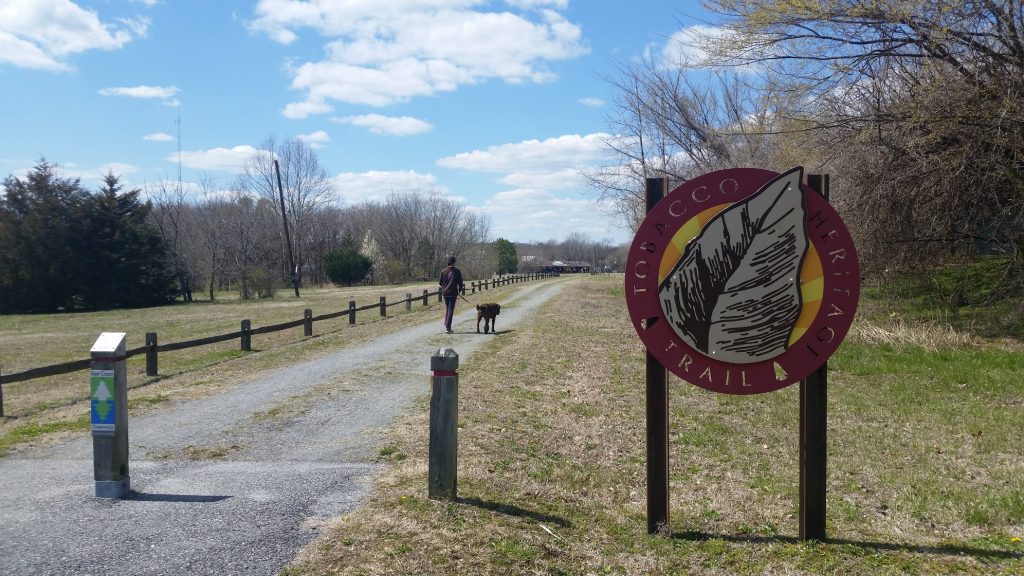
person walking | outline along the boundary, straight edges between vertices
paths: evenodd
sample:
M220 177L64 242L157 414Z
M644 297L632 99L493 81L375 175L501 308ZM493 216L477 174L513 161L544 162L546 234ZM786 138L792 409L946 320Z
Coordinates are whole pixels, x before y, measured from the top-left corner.
M456 302L459 295L464 293L465 288L463 282L461 271L454 266L457 259L453 256L448 258L448 265L441 273L439 279L440 290L444 300L446 310L444 319L445 333L452 333L452 323Z

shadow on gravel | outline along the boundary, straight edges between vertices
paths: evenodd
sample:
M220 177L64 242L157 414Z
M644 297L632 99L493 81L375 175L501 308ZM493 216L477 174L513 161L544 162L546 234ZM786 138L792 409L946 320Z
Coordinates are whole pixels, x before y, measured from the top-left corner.
M1024 554L1017 552L968 547L953 544L947 545L918 545L895 543L856 541L856 540L827 538L819 545L828 545L851 546L876 551L888 551L955 556L967 555L979 558L998 559L1015 559L1024 558ZM706 533L697 531L688 531L671 534L672 539L693 541L714 540L720 540L732 542L756 544L763 543L779 543L798 544L802 542L799 538L791 536L722 535Z
M491 335L493 336L502 335L514 332L514 330L512 329L506 329L508 330L493 331L488 334L486 333L480 332L477 334L486 335ZM473 333L475 332L471 332L469 333Z
M560 517L540 513L524 509L516 506L486 501L476 498L456 498L456 502L511 516L530 518L539 521L551 523L563 528L572 528L572 523Z
M136 501L151 502L197 503L213 503L222 501L231 498L231 496L201 495L189 495L144 493L132 491L127 499Z

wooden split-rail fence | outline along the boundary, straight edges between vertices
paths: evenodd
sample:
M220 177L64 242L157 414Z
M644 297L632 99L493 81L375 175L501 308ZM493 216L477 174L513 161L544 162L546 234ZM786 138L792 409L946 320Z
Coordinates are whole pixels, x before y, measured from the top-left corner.
M142 354L146 355L146 376L156 376L158 372L158 353L185 349L239 339L241 351L251 351L251 340L254 335L264 334L303 326L304 337L313 336L313 323L347 315L350 326L356 324L357 312L379 309L380 317L387 317L387 308L404 304L407 311L411 310L412 304L421 301L424 306L435 296L438 302L442 301L440 290L431 292L424 289L421 295L406 294L405 299L388 303L385 296L380 296L379 302L357 307L355 300L349 301L348 308L340 311L314 316L311 309L304 310L303 318L287 322L253 328L249 319L241 320L239 331L179 342L159 344L157 332L146 333L145 345L125 351L126 358ZM4 416L3 395L3 385L18 382L76 372L90 368L92 358L34 368L10 374L0 374L0 417ZM553 276L546 273L507 275L491 279L468 282L467 289L472 293L510 284L530 281Z

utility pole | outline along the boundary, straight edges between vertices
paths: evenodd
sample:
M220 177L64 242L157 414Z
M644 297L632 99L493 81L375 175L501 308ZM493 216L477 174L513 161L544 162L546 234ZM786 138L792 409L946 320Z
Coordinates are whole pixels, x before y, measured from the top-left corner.
M285 238L287 247L290 276L296 297L300 297L299 288L298 272L295 266L292 250L286 212L283 189L278 160L274 159L274 163L278 186Z

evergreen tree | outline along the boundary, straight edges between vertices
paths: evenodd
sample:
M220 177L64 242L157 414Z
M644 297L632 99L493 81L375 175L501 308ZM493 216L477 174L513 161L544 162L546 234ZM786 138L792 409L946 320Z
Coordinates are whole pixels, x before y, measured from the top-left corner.
M91 196L86 203L88 252L83 257L89 265L87 280L83 285L83 306L91 308L143 307L164 304L174 300L176 287L164 244L157 233L146 221L152 206L139 200L140 190L136 189L123 193L118 177L108 172L98 194Z
M518 257L516 248L514 244L508 240L499 237L492 245L494 251L497 259L498 267L498 274L513 273L518 272Z
M342 242L342 247L338 250L330 252L325 256L324 267L325 273L330 280L336 284L343 284L350 286L355 282L363 280L372 268L372 262L370 258L360 253L353 240L346 236Z
M81 187L78 178L58 178L54 167L43 158L27 175L24 180L11 176L4 180L4 196L0 203L0 237L3 241L3 248L0 252L0 311L50 311L76 308L76 298L86 271L80 256L83 251L83 206L89 194Z
M75 178L60 178L52 165L43 159L23 179L10 176L4 181L4 195L0 200L0 298L0 312L33 312L155 305L173 300L174 285L166 266L166 252L160 239L145 222L151 206L139 200L139 189L122 194L118 178L109 173L98 195L90 195Z

